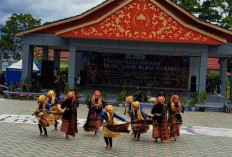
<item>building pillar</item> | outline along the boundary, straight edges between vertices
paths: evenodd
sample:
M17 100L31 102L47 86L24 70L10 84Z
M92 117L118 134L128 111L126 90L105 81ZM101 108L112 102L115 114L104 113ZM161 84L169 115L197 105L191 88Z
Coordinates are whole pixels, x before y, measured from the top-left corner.
M225 96L226 92L225 93L226 82L226 78L227 64L227 59L223 58L220 58L220 77L219 75L220 82L219 80L220 84L220 86L219 90L220 88L219 94L222 94L220 95Z
M34 57L33 53L34 47L35 46L29 45L25 43L24 45L23 43L23 52L22 67L22 73L21 80L24 80L28 78L29 80L32 76L33 66L33 55Z
M78 73L80 73L80 68L79 66L81 58L81 54L80 52L76 52L76 47L74 43L73 45L71 41L70 43L69 50L69 61L68 76L68 81L70 89L72 89L72 91L75 87L75 80L77 76Z
M2 50L0 50L0 77L1 79L2 71Z
M47 46L44 46L43 49L43 53L42 60L48 60L48 55L49 51L48 53L49 50Z
M54 69L57 67L59 71L60 67L60 50L54 50Z
M199 80L198 91L199 93L206 90L206 83L207 67L207 62L208 52L201 52L200 58L200 62L199 69L200 67L199 72Z

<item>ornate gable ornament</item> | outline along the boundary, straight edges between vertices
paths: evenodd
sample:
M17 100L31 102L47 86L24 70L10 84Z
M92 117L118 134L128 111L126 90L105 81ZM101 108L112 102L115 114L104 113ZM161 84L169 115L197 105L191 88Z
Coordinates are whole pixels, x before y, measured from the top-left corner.
M96 20L92 21L56 32L56 35L63 37L87 38L100 39L125 40L167 42L192 43L212 44L217 45L227 43L226 39L207 32L200 29L187 24L158 3L154 0L127 0L127 1L106 14L100 17Z

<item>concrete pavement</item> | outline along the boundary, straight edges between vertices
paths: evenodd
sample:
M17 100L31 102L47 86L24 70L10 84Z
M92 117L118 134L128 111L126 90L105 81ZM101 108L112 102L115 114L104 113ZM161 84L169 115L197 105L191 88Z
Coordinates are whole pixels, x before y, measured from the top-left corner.
M39 136L38 126L36 124L28 123L23 123L9 122L0 119L0 157L11 156L27 157L42 156L73 156L77 157L86 156L105 156L124 157L131 156L135 157L148 156L163 156L167 157L172 156L191 156L195 157L204 156L230 157L232 153L231 144L232 146L232 128L231 121L232 115L230 114L215 112L186 112L182 115L183 117L184 123L182 127L182 134L177 142L171 141L167 143L154 143L151 137L151 131L141 135L141 139L138 143L132 140L133 136L129 134L123 134L118 138L113 140L113 150L105 150L105 145L102 134L102 130L96 135L84 132L80 124L78 128L79 132L76 137L66 140L64 134L60 132L54 132L52 127L48 127L48 137L46 138ZM36 101L24 101L5 99L0 99L0 117L5 114L12 115L19 115L30 116L36 107L37 106ZM78 109L78 119L85 119L88 111L86 105L81 105ZM123 108L115 107L115 112L123 116ZM150 113L150 109L145 109L145 112Z

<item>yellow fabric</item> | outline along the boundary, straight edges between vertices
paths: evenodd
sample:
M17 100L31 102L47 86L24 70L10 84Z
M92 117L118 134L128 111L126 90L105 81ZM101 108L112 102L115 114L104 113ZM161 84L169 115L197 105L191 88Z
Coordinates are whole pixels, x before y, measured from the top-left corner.
M107 114L108 120L111 120L113 117L113 106L112 105L108 105L108 107L107 105L105 110Z
M53 90L51 90L47 93L47 97L51 99L51 104L54 104L55 102L55 95Z
M144 120L144 119L141 113L140 107L140 103L138 101L134 102L132 104L132 109L134 116L136 111L137 113L138 119L140 120Z
M52 111L53 111L57 112L58 114L54 114L54 119L57 120L61 120L62 118L62 114L59 114L59 113L63 113L63 110L61 109L61 105L59 104L52 106Z
M118 132L113 132L107 129L106 126L103 126L103 136L105 137L109 137L116 138L120 136L120 133ZM113 120L113 124L115 125L118 124L116 120Z
M125 100L127 104L132 104L133 100L133 97L131 96L126 97L126 100Z
M46 100L46 99L44 95L40 95L37 99L38 102L44 104Z
M37 101L39 104L43 104L43 109L45 109L46 101L46 97L44 95L40 95L37 100Z

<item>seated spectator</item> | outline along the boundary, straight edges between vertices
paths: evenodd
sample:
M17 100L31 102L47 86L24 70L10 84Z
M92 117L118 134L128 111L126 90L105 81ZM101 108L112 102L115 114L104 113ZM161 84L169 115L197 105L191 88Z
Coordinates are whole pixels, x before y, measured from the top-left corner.
M145 94L144 100L145 102L149 102L153 103L157 100L156 99L155 97L152 97L151 91L147 91Z
M142 94L139 88L137 88L137 90L134 96L136 102L137 101L142 102Z

